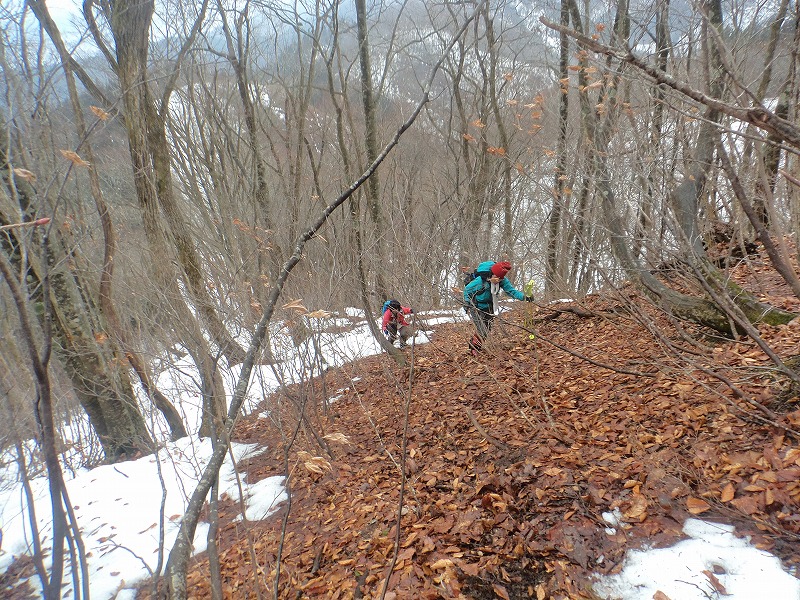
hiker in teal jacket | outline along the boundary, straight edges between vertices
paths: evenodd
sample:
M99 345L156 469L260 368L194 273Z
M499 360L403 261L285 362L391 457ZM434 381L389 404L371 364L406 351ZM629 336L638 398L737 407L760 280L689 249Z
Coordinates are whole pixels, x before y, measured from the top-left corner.
M475 272L475 278L465 286L463 294L465 306L477 329L477 333L473 335L469 345L471 352L475 354L482 349L483 340L489 335L498 305L498 297L501 290L516 300L533 301L533 296L526 296L520 291L505 277L512 267L509 261L497 262L487 261L479 264Z

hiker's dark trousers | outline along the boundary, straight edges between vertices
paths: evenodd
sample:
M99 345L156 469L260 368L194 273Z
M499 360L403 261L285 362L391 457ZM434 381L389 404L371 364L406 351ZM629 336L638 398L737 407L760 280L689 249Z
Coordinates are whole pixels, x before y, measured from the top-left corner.
M494 314L481 310L471 305L468 309L468 313L476 327L477 332L481 339L485 339L488 335L491 329L494 316Z
M405 344L408 338L413 335L413 331L412 327L403 325L398 330L397 323L390 323L387 326L387 330L386 330L388 341L393 344L399 336L401 342Z

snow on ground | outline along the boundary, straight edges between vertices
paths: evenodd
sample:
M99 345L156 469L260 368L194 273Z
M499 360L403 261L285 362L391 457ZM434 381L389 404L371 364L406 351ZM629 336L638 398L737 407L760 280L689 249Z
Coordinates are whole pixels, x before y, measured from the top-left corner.
M81 528L82 539L87 553L92 599L114 598L120 589L143 580L155 570L159 559L159 538L162 533L159 523L163 523L164 546L167 554L175 539L182 514L198 479L211 454L211 441L188 437L170 444L156 455L81 471L66 483L69 498ZM220 472L220 494L226 493L236 501L243 497L248 501L248 517L264 518L284 500L283 477L271 477L254 485L242 480L241 488L229 459ZM19 510L24 500L21 488L4 491L0 498L2 512L3 548L0 554L0 571L5 571L14 556L29 553L31 540L29 521ZM38 527L49 553L52 531L47 480L41 476L31 482L36 505ZM255 445L233 444L232 451L238 462L261 451ZM208 525L203 523L198 526L194 541L194 552L205 551ZM70 577L65 577L62 598L75 597ZM159 514L163 495L165 502L162 521ZM30 582L38 589L38 579Z
M603 599L638 600L706 600L720 598L728 600L800 600L800 581L782 569L780 562L775 556L754 547L747 540L736 537L732 526L691 519L687 519L682 530L689 538L667 548L629 552L621 572L615 575L600 578L594 589ZM658 591L665 596L657 596Z
M185 505L210 455L211 442L191 436L175 442L164 442L159 455L67 474L67 490L78 519L88 556L92 600L126 600L134 597L132 587L146 579L159 563L159 535L163 522L165 557L172 545ZM683 529L689 538L671 547L630 553L621 574L597 579L597 592L607 600L638 600L642 599L701 600L724 597L733 600L800 600L800 582L782 569L778 559L733 536L731 527L690 519ZM4 572L16 556L32 553L31 535L24 494L9 456L2 456L0 472L0 527L3 536L0 551L0 573ZM312 324L313 338L291 354L312 356L314 341L324 354L324 366L335 366L381 351L364 323L335 336L324 332L326 323ZM221 471L221 490L236 500L242 498L248 520L264 519L286 498L280 476L258 482L238 481L232 463L228 460ZM158 385L184 413L189 431L197 431L199 396L196 377L188 361L161 372ZM277 386L278 377L308 376L310 367L299 361L256 369L244 412L255 410L260 399ZM47 545L51 532L47 479L40 477L31 481L40 531ZM455 311L415 315L430 325L467 319L463 311ZM238 461L261 452L253 445L233 444L232 451ZM195 552L205 551L207 524L200 524L195 537ZM235 369L222 370L229 393L238 374ZM66 574L63 597L75 598L70 577ZM415 344L427 342L430 331L418 334ZM41 595L40 583L34 578L31 586ZM164 439L165 429L162 424L155 432ZM361 312L351 308L347 315L356 316ZM165 504L163 512L159 511L163 495ZM659 591L667 596L654 596Z

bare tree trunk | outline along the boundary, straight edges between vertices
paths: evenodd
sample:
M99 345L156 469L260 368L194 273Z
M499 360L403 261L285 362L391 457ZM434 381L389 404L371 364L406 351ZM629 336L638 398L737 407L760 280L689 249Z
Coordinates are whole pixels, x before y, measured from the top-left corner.
M182 214L175 200L170 165L169 147L166 136L164 115L177 78L177 70L165 84L160 110L156 108L147 71L148 42L154 8L153 0L122 0L101 7L111 28L115 42L116 58L111 56L93 20L87 15L95 39L119 78L123 100L125 124L128 135L138 199L143 211L154 210L146 205L151 204L165 217L187 287L198 314L206 326L212 338L231 364L239 364L245 352L230 334L218 314L205 286L202 265ZM183 52L191 45L205 16L205 11L209 0L204 0L199 15L185 44ZM87 0L84 12L90 16L94 1Z
M550 297L562 286L558 278L559 269L558 264L562 210L565 201L564 192L567 160L566 151L566 144L569 104L569 90L562 87L559 97L558 137L556 145L556 161L553 204L548 219L548 231L545 279L545 294ZM559 46L559 80L564 81L569 79L569 37L561 31ZM569 24L569 6L570 0L561 0L560 23L566 28Z
M100 280L99 293L100 309L113 336L122 348L127 359L139 379L143 389L162 414L170 427L172 439L178 439L187 435L182 419L174 405L154 386L142 359L129 342L116 310L112 297L112 287L114 264L117 246L114 228L109 209L103 197L91 144L88 141L89 134L83 118L82 108L73 75L69 54L62 40L60 33L45 6L40 0L31 0L30 5L37 18L49 35L61 58L79 139L84 141L76 150L84 155L89 176L90 188L101 222L104 240L104 257Z
M58 355L62 362L93 428L97 434L107 459L112 461L141 452L146 454L151 451L152 442L134 396L127 371L119 367L119 354L114 344L102 344L97 340L102 339L93 322L97 316L98 310L89 296L80 293L79 285L63 259L71 254L62 241L58 229L53 230L53 242L43 247L46 255L42 257L25 253L22 241L12 235L0 237L0 244L18 273L25 273L31 284L32 301L52 314L52 332L57 342ZM15 178L4 152L0 152L0 172L11 195L18 203L21 213L32 221L36 208L36 192L28 182ZM48 280L48 294L44 293L43 282L46 273ZM9 218L0 212L0 224L7 224ZM42 321L43 329L48 325Z
M487 146L482 134L479 142L480 150L473 156L470 147L470 142L466 135L461 136L459 142L460 158L463 166L466 191L465 198L459 204L462 208L463 214L461 232L459 239L459 252L463 263L473 266L477 265L486 249L480 241L481 216L483 212L483 207L479 191L485 179L484 171L485 165L485 150ZM458 55L459 61L453 70L452 85L453 98L457 109L460 130L464 132L469 130L468 110L463 99L461 88L465 55L463 43L458 43L459 50ZM464 260L465 255L469 260Z
M115 4L109 18L115 38L117 54L117 72L122 90L123 105L137 195L143 214L144 227L149 242L156 279L180 316L181 324L189 333L191 340L189 349L200 372L204 394L209 394L215 408L204 412L200 435L208 435L213 414L223 414L226 403L216 368L216 362L210 355L198 326L186 307L168 266L164 264L166 238L159 220L162 211L168 222L189 291L200 316L209 328L210 335L232 365L241 361L244 353L219 319L204 287L201 266L175 201L170 172L170 163L163 116L159 114L150 95L147 73L147 52L153 9L153 3L124 0ZM162 102L168 102L168 90Z
M366 10L366 0L355 0L361 76L362 102L365 122L365 138L366 160L367 164L372 164L378 155L377 108L373 87ZM367 197L368 211L372 219L375 236L375 242L378 259L377 263L378 267L375 272L375 290L380 298L389 298L389 292L381 268L387 264L386 240L387 232L381 209L381 196L379 179L376 173L367 183Z
M596 167L591 155L596 151L591 143L587 144L583 140L593 140L597 137L598 119L589 89L590 81L588 74L590 64L587 56L578 52L578 80L577 85L579 92L580 133L576 155L580 154L585 162L585 168L579 177L580 185L573 186L579 190L575 195L578 199L576 209L575 222L571 232L573 241L570 284L580 294L585 293L590 286L595 275L595 266L589 255L595 248L595 220L593 214L597 211L594 207L597 192L595 183ZM567 4L573 28L582 33L584 26L576 0L568 0ZM569 81L562 78L561 94L568 93ZM602 97L607 85L602 85L597 102L603 102Z
M685 176L683 182L669 195L676 221L689 245L689 250L701 257L705 252L703 244L702 233L698 220L700 211L700 204L709 172L713 165L716 142L719 138L719 129L717 125L721 113L713 107L709 107L700 126L693 153L693 166L690 173ZM703 28L706 33L703 37L704 52L708 67L708 81L709 93L712 97L721 98L724 72L720 57L721 49L717 47L714 35L707 31L711 28L720 29L722 24L722 10L720 0L706 0L703 5L704 19Z
M15 426L16 421L11 404L11 395L6 383L8 366L0 356L0 393L3 397L3 408L9 427L13 434L19 478L23 488L28 515L28 522L31 529L30 536L33 549L32 558L36 572L43 589L47 588L48 575L44 562L44 554L42 550L42 542L35 509L35 498L28 473L28 464L25 457L26 450L23 446L20 434Z
M489 4L486 3L483 12L486 29L486 40L489 63L487 78L489 84L488 97L492 112L495 118L498 131L501 153L499 159L501 163L502 190L503 224L501 239L502 247L502 254L506 255L511 261L515 261L513 250L513 232L512 189L512 167L508 153L510 149L510 139L504 123L504 118L500 108L500 102L498 97L497 82L500 76L497 71L501 59L496 46L499 40L495 39L493 18L489 13ZM479 61L480 69L484 71L483 61Z
M763 144L762 156L763 172L756 182L754 200L755 209L759 220L768 230L771 225L770 211L778 179L778 170L780 165L781 151L780 139L771 132ZM789 115L789 107L792 100L788 86L784 86L775 109L775 114L779 117L786 119Z
M640 211L638 222L638 229L635 237L633 256L638 260L643 250L642 245L653 230L654 220L654 200L656 185L654 175L655 158L659 154L663 129L664 101L664 89L660 86L654 86L652 93L652 121L650 127L650 155L653 159L652 165L643 165L647 170L646 182L645 187L646 191ZM656 25L656 62L657 68L666 73L668 64L671 41L669 35L669 6L670 0L658 0L657 4Z
M774 192L777 179L777 171L780 160L780 142L774 134L769 134L761 157L764 164L766 181L759 178L756 184L756 194L754 200L755 210L759 220L767 230L770 226L770 219L767 205L770 201ZM789 0L781 0L775 19L770 27L770 37L764 59L764 68L756 95L757 100L764 102L771 80L776 51L781 34L782 28L788 9ZM779 103L775 110L775 114L784 119L788 117L788 111L791 100L791 95L788 86L784 85L783 90L779 97ZM744 154L744 163L748 163L754 147L752 142L748 141Z
M43 592L46 600L60 600L64 565L64 542L68 533L66 514L62 500L62 494L65 488L57 448L52 405L51 386L48 369L51 347L49 331L45 329L45 340L42 349L36 349L33 329L28 317L28 307L25 296L14 276L10 264L4 255L0 254L0 272L9 287L18 315L24 342L27 348L36 386L36 400L34 404L34 412L45 459L51 503L53 532L50 576L40 573L44 586ZM42 283L47 287L47 277Z
M373 337L385 351L391 355L398 364L405 365L405 353L390 345L375 323L371 306L367 272L363 258L365 254L363 239L364 233L362 226L361 211L358 192L352 195L349 205L350 220L352 227L356 265L356 273L359 292L359 297L364 313L367 317L367 324ZM337 142L343 166L344 175L347 180L351 180L353 170L351 157L345 137L344 132L343 111L337 98L333 81L333 72L331 66L333 56L332 52L330 61L326 61L327 65L327 74L330 97L336 108L336 120Z
M595 135L590 141L594 149L590 154L593 161L597 187L608 225L611 245L614 254L628 274L630 278L640 282L648 292L658 299L663 306L678 316L697 322L728 335L734 334L731 315L723 308L708 298L695 298L670 289L639 264L632 254L628 235L613 193L606 149L611 141L612 119L617 112L616 85L612 85L604 99L606 119L602 126L593 128ZM765 322L771 324L786 323L797 315L759 303L755 298L719 275L717 270L705 259L696 221L698 201L714 151L714 142L719 134L713 124L717 115L712 112L701 127L695 152L695 170L671 193L680 237L688 242L688 252L695 257L693 261L699 265L708 283L726 292L752 322ZM721 22L721 10L718 0L713 0L709 10L711 25ZM561 26L548 22L548 26L560 31L567 31ZM586 39L579 34L575 36L584 44ZM719 60L714 60L711 64L720 67ZM715 74L722 74L718 69Z
M262 154L258 138L258 123L256 117L256 106L251 95L251 83L247 75L246 64L248 48L243 46L242 40L247 39L243 34L242 28L248 13L247 8L236 23L236 38L233 34L222 3L218 0L217 5L222 21L228 52L227 58L233 69L241 102L255 173L253 184L254 211L255 225L269 232L273 229L272 206L268 185L267 164ZM277 259L282 253L277 241L277 236L272 235L271 244L277 247L270 255L266 270L260 267L252 280L256 281L259 274L268 271L271 279L275 277L278 264ZM257 256L259 266L262 260L260 251Z

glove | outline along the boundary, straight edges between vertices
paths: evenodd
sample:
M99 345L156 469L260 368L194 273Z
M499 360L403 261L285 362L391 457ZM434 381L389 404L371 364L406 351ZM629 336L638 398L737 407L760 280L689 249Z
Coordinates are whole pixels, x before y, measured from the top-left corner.
M535 281L531 280L527 283L526 283L522 291L523 291L524 296L528 296L533 297L534 282Z
M534 297L532 296L525 296L524 299L525 302L534 302Z

